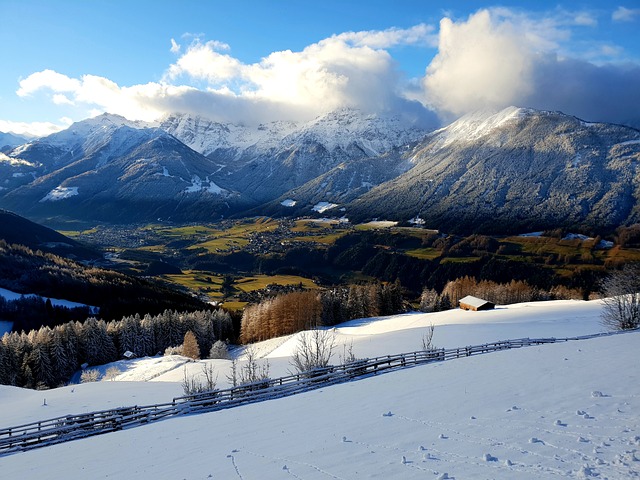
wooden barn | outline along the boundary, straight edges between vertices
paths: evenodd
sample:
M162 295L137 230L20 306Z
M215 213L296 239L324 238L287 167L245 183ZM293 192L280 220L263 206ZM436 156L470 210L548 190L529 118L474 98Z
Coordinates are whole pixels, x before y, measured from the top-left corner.
M469 295L459 300L459 305L461 309L474 311L489 310L495 308L495 304L491 302Z

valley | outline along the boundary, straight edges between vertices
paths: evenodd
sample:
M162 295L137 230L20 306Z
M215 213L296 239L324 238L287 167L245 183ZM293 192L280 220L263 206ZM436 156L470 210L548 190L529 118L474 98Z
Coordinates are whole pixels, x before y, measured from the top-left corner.
M397 277L405 289L407 300L415 302L423 288L442 289L447 281L466 276L499 282L524 279L538 288L549 291L554 287L564 286L576 298L586 298L599 292L599 282L608 271L629 262L640 261L640 245L630 242L620 245L616 236L608 240L577 235L561 230L511 236L455 235L413 226L399 226L394 222L352 224L342 219L280 219L256 217L205 224L176 225L156 224L117 226L99 225L87 230L62 232L76 240L96 245L105 250L109 267L137 275L148 275L191 290L206 300L218 303L223 301L226 307L236 309L246 304L247 293L264 289L269 285L301 285L305 288L329 287L333 285L374 281L393 282ZM621 238L629 235L620 230Z

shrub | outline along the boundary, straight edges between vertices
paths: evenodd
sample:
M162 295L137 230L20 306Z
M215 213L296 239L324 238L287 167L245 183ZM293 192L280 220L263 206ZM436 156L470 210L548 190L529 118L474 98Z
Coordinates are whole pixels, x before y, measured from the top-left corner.
M94 382L98 381L100 374L98 370L96 369L90 369L88 370L84 370L81 375L80 379L81 383L87 383Z

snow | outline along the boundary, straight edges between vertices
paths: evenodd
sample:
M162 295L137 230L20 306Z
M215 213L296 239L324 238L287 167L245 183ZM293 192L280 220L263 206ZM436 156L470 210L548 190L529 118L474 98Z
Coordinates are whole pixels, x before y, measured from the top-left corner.
M569 233L562 239L565 240L572 240L577 239L582 241L591 240L592 240L592 238L582 234L570 233Z
M311 209L319 213L323 213L328 210L336 207L339 205L324 201L318 203Z
M72 197L78 195L78 187L65 187L59 186L54 189L50 191L47 195L40 200L40 202L51 201L57 201L67 199Z
M539 237L543 236L544 231L535 231L537 232L532 232L518 235L521 237Z
M636 139L638 140L631 140L623 142L616 144L618 146L622 146L631 145L640 144L640 139Z
M31 162L18 158L8 156L1 152L0 153L0 163L7 164L14 166L25 166L34 167L39 166L35 163Z
M291 199L286 199L281 202L281 205L287 207L291 207L295 206L297 202L295 200Z
M298 395L206 414L178 417L148 425L2 457L2 473L5 478L92 479L120 478L153 479L275 479L279 478L334 479L374 478L423 479L633 478L640 476L640 371L628 362L637 351L638 332L589 340L523 348L416 367ZM439 347L461 346L508 338L576 335L599 332L602 301L557 301L502 306L487 312L452 311L355 320L335 328L338 345L353 342L353 353L360 358L416 350L426 326L435 325L434 343ZM142 405L167 401L181 394L180 382L184 366L197 369L199 362L187 362L181 356L120 362L124 370L128 363L137 366L131 371L146 369L158 373L175 361L176 381L158 381L168 374L154 376L150 382L108 381L37 391L0 386L0 427L56 416L127 405ZM268 356L274 377L286 366L299 334L255 345L261 356ZM224 377L223 360L216 360L220 380Z
M60 306L68 308L89 307L93 312L97 313L99 307L90 306L80 303L67 300L54 298L50 298L52 305L56 306ZM7 289L0 288L0 297L3 297L7 300L14 300L18 299L22 297L39 297L39 295L31 294L23 294L17 293ZM49 298L47 297L40 297L43 298Z
M193 175L191 181L191 185L184 189L185 193L196 193L204 191L215 194L221 194L226 190L224 190L206 177L203 182L198 175Z
M470 142L489 134L505 125L513 122L532 114L545 114L546 112L512 106L497 112L489 110L481 110L467 114L462 117L448 126L434 132L434 135L439 135L441 139L438 146L442 148L457 142Z
M421 138L425 135L425 130L415 127L411 122L396 116L368 114L350 108L343 108L325 114L307 122L292 122L276 121L255 126L216 122L200 116L180 115L172 115L161 121L161 128L182 141L194 150L207 156L219 149L229 149L235 151L237 159L247 154L261 156L270 155L275 151L287 150L294 144L302 144L309 141L321 143L330 152L339 149L346 150L355 144L368 156L377 156L397 146L408 144Z
M411 224L418 225L425 225L425 223L426 223L424 219L418 216L415 217L409 220L410 225Z

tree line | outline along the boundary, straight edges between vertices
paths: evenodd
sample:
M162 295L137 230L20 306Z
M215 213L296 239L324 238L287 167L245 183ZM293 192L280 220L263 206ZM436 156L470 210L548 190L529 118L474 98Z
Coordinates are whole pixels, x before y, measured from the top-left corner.
M19 292L54 298L62 298L80 303L99 307L101 318L116 319L141 311L152 314L158 314L167 309L184 310L201 310L206 308L206 304L189 295L154 282L113 271L85 265L50 253L32 250L25 246L9 244L0 238L0 287ZM51 326L70 320L64 316L70 314L59 309L58 316L38 315L41 305L26 303L21 306L4 306L10 315L10 309L33 306L34 312L14 316L14 329L18 331L22 329L29 330L45 325ZM75 317L71 318L77 320L86 319L85 315L80 319Z
M120 320L107 322L92 317L83 322L69 322L52 328L47 326L28 332L14 332L5 334L0 341L0 384L30 388L54 388L69 382L72 376L83 364L100 365L118 360L128 351L139 357L160 354L170 347L181 345L187 332L193 332L202 351L209 351L216 340L234 338L233 323L228 312L221 309L213 311L180 312L169 309L158 315L126 316Z
M331 326L351 319L395 314L404 311L402 289L398 282L387 284L353 285L349 287L340 287L319 291L310 290L282 295L245 307L241 321L240 338L241 343L251 343L289 334L321 326Z
M439 294L435 289L425 288L420 296L420 310L424 312L442 311L457 307L459 300L468 295L472 295L497 304L504 305L525 302L559 299L583 299L583 293L581 289L572 289L562 286L556 286L547 291L531 285L527 281L518 280L502 283L486 280L481 280L468 276L464 276L448 282Z

